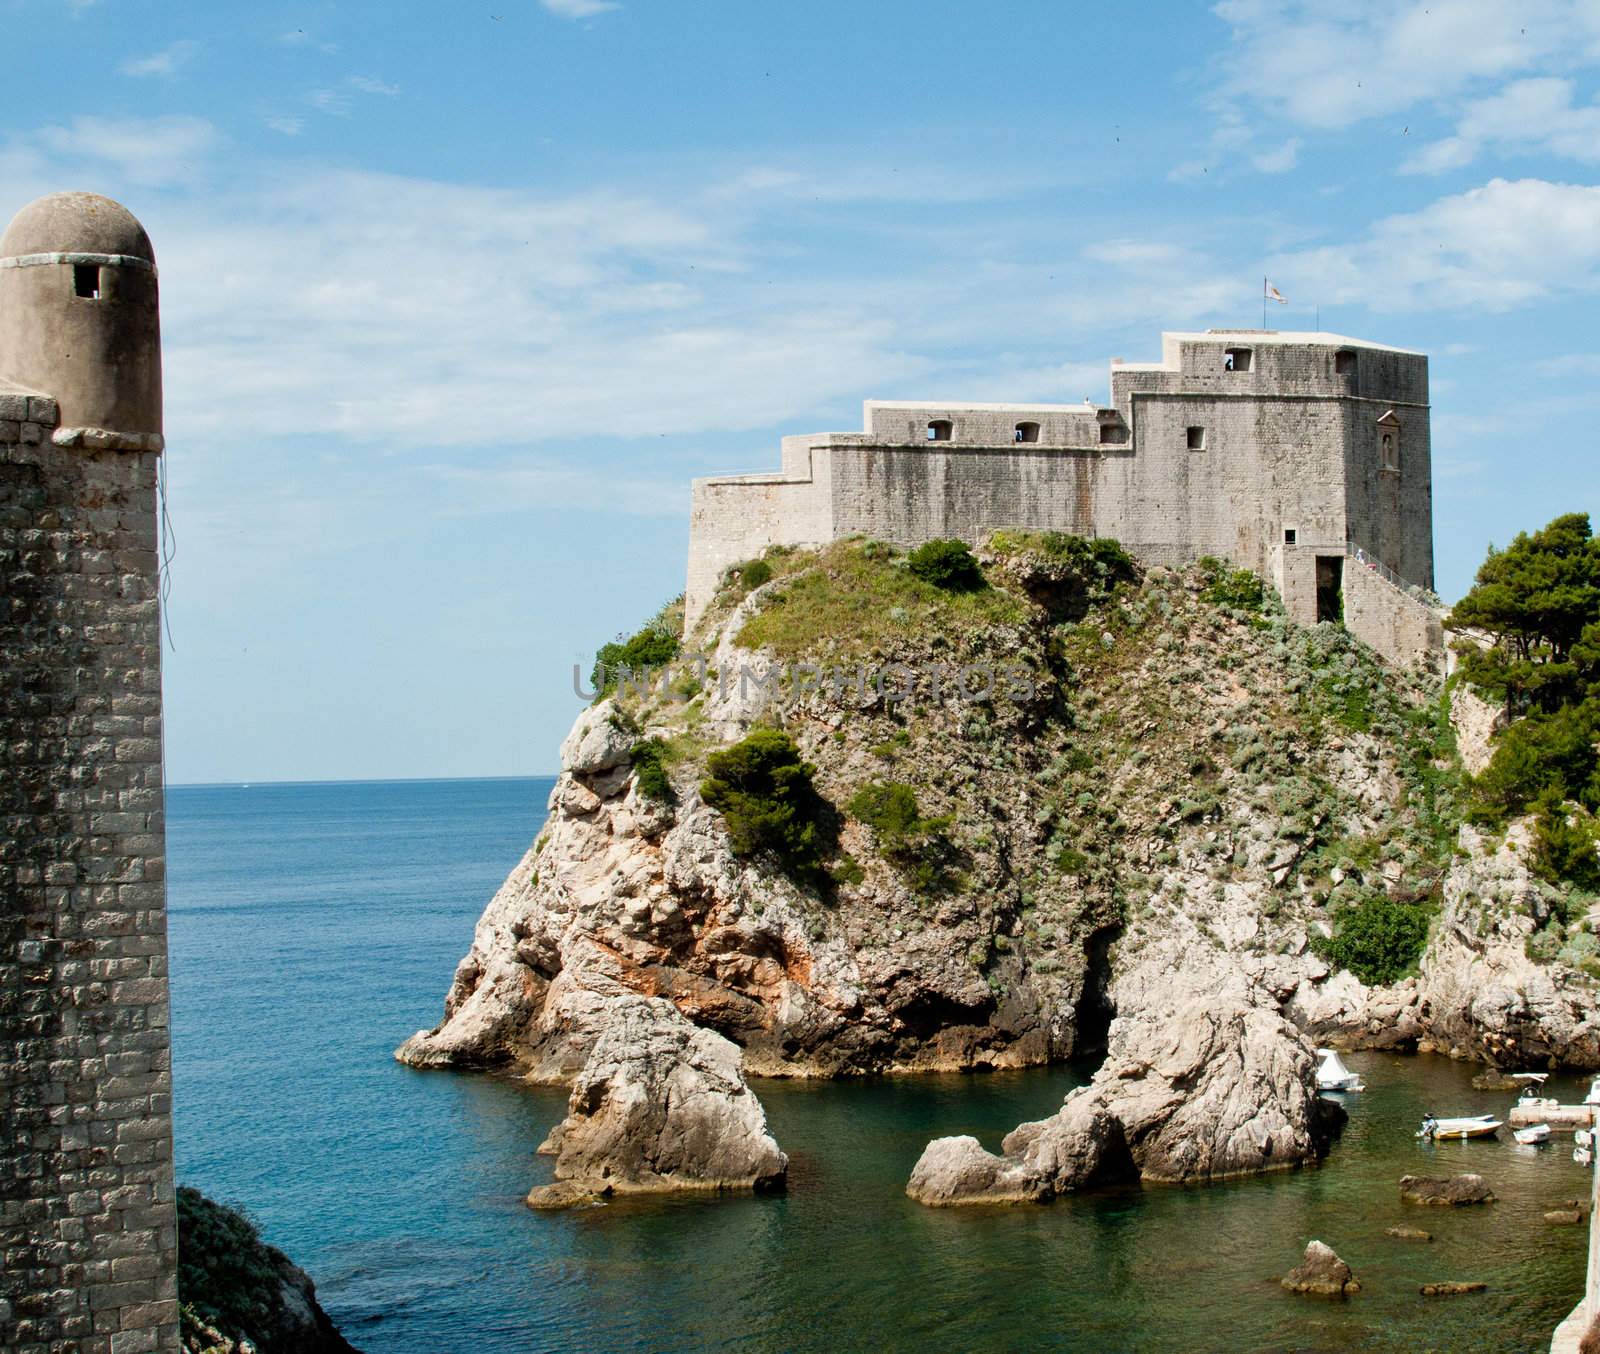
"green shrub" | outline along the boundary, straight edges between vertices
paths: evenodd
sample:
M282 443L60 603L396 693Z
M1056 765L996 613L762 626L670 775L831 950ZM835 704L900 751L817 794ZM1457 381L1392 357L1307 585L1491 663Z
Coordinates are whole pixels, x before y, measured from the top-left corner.
M1208 556L1200 561L1201 574L1208 582L1202 597L1213 604L1233 609L1259 613L1263 608L1266 598L1265 584L1259 575L1248 569L1229 570L1221 560Z
M178 1299L220 1330L233 1336L258 1334L281 1304L279 1266L282 1255L262 1241L256 1224L243 1211L213 1202L191 1187L182 1187L177 1190L178 1252Z
M624 670L631 676L641 676L648 671L668 664L679 655L680 641L676 633L657 619L630 637L621 636L598 649L590 679L599 699L615 689Z
M958 854L948 835L950 817L923 818L912 787L899 782L874 782L858 789L847 805L848 812L874 830L886 859L901 873L914 895L932 896L949 891L955 884L954 870Z
M911 551L907 561L910 571L917 577L946 591L959 592L980 590L986 586L978 561L964 541L950 539L935 539Z
M707 775L700 787L701 799L724 815L734 855L744 858L769 851L788 875L803 882L818 883L826 878L823 863L833 853L838 835L834 812L817 792L812 779L816 768L804 761L790 735L778 729L758 729L738 743L707 756Z
M1534 870L1550 882L1569 881L1586 890L1600 889L1600 837L1594 817L1580 806L1564 801L1556 790L1549 790L1540 797L1534 828Z
M755 559L740 567L740 581L746 590L752 590L771 580L773 573L771 565L765 560Z
M665 745L658 737L636 743L631 752L631 764L635 774L640 793L647 798L666 804L676 804L676 795L667 774L664 758L666 751Z
M1418 963L1427 942L1431 910L1422 904L1396 901L1381 893L1374 893L1341 908L1334 915L1334 934L1331 939L1313 936L1313 949L1332 964L1348 970L1368 986L1391 983L1406 975Z

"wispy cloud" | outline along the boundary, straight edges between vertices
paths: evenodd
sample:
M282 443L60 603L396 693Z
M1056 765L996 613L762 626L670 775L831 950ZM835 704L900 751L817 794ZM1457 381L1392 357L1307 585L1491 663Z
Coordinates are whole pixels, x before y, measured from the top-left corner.
M1600 291L1600 187L1534 180L1493 180L1481 187L1440 199L1416 212L1396 215L1377 222L1362 241L1280 254L1269 262L1273 275L1326 302L1359 303L1376 312L1476 308L1501 312L1561 293Z
M1542 77L1514 81L1490 96L1470 103L1461 115L1454 135L1426 146L1402 167L1413 173L1436 173L1470 164L1484 149L1537 151L1586 163L1600 163L1600 99L1587 104L1574 103L1574 82L1566 78Z
M392 97L401 93L399 85L388 83L374 77L362 75L351 75L347 83L354 89L367 94Z
M549 12L563 18L576 19L586 18L622 8L615 0L540 0L541 5Z
M305 126L305 120L299 117L291 116L275 116L266 118L265 124L269 129L290 137L296 137L303 133Z
M220 140L215 127L203 118L171 116L147 120L82 116L63 126L45 127L28 140L60 160L109 166L129 182L143 186L158 186L193 180L202 163Z
M180 68L189 62L199 49L199 44L191 40L180 40L159 51L145 57L131 58L123 62L119 68L123 74L136 78L160 77L169 78L175 75Z

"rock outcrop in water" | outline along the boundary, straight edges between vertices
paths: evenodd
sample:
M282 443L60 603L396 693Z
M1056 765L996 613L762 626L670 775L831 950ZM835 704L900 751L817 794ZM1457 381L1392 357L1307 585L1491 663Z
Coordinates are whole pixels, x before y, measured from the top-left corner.
M762 1106L743 1080L739 1048L714 1032L691 1025L669 1001L631 996L615 997L608 1006L604 1028L572 1089L568 1117L555 1127L539 1151L556 1155L556 1186L535 1188L528 1201L538 1207L564 1204L585 1196L695 1189L752 1191L782 1186L788 1162L769 1133Z
M1236 579L1203 570L1143 573L1048 538L995 538L983 590L952 595L914 578L888 548L863 541L771 556L772 581L749 592L732 583L687 645L707 657L585 709L565 743L546 828L486 909L449 990L442 1023L407 1040L396 1056L417 1067L502 1067L534 1081L568 1085L585 1069L620 996L659 998L740 1047L748 1074L811 1076L1029 1066L1114 1046L1096 1082L999 1159L968 1143L943 1144L919 1165L918 1198L1029 1198L1130 1169L1154 1180L1216 1177L1313 1160L1325 1135L1309 1086L1312 1042L1408 1047L1598 1064L1592 978L1525 954L1542 887L1512 879L1515 851L1457 832L1459 769L1438 719L1438 682L1389 670L1337 628L1296 629ZM767 723L793 737L833 818L832 882L796 876L768 853L736 854L725 819L699 795L708 755ZM1323 956L1331 933L1351 909L1417 906L1438 918L1419 976L1370 987ZM900 819L873 824L850 810L865 789L899 797Z
M1402 1201L1422 1205L1456 1207L1492 1203L1496 1201L1496 1197L1485 1178L1475 1173L1464 1173L1446 1177L1417 1176L1407 1175L1400 1180L1400 1194Z
M1329 1297L1342 1297L1359 1292L1361 1288L1350 1267L1328 1246L1317 1239L1308 1243L1302 1262L1287 1273L1281 1281L1281 1286L1292 1292Z
M1274 1010L1250 1001L1242 980L1206 991L1204 971L1194 974L1194 987L1167 1005L1113 1022L1109 1055L1090 1085L1072 1092L1054 1117L1020 1126L1004 1139L1000 1158L982 1152L971 1139L941 1139L930 1144L912 1174L907 1193L922 1202L939 1205L1004 1201L1038 1201L1131 1175L1157 1182L1212 1180L1290 1168L1321 1157L1344 1112L1316 1095L1313 1056L1303 1037Z

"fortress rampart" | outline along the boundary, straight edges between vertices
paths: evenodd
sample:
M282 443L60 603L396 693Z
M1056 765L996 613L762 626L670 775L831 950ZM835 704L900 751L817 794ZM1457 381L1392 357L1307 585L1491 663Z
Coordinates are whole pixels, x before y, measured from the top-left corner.
M165 907L157 480L162 443L159 336L154 254L137 222L117 204L86 194L64 194L25 208L0 242L0 759L0 1082L0 1348L8 1354L144 1354L178 1349Z
M691 623L703 611L727 569L773 545L813 546L860 534L910 547L939 536L978 542L993 528L1023 528L1115 537L1146 562L1178 565L1211 554L1257 571L1275 585L1294 619L1308 623L1341 615L1356 633L1399 662L1439 646L1438 617L1405 589L1433 587L1431 459L1426 355L1329 334L1223 330L1165 334L1160 363L1111 363L1110 405L951 404L867 401L862 432L785 436L779 473L700 479L694 482L686 605ZM1363 561L1381 561L1403 585L1353 576L1357 548Z

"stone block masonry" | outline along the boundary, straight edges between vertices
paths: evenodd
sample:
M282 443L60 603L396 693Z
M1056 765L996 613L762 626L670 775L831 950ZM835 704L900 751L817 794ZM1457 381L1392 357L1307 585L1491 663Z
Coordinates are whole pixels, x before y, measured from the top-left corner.
M0 925L0 1348L8 1354L145 1354L178 1349L165 905L156 451L57 445L57 405L48 398L0 386Z
M1297 622L1336 619L1343 556L1358 541L1409 585L1430 589L1433 581L1431 455L1426 356L1333 334L1218 330L1164 335L1161 362L1111 364L1108 406L866 402L863 431L784 438L779 473L698 479L693 487L685 613L691 626L704 611L726 569L774 545L814 546L861 534L911 548L937 536L978 543L994 528L1024 528L1114 537L1146 563L1181 564L1210 554L1256 571L1276 587ZM1426 621L1390 598L1362 593L1361 635L1393 661L1409 663L1432 643Z

